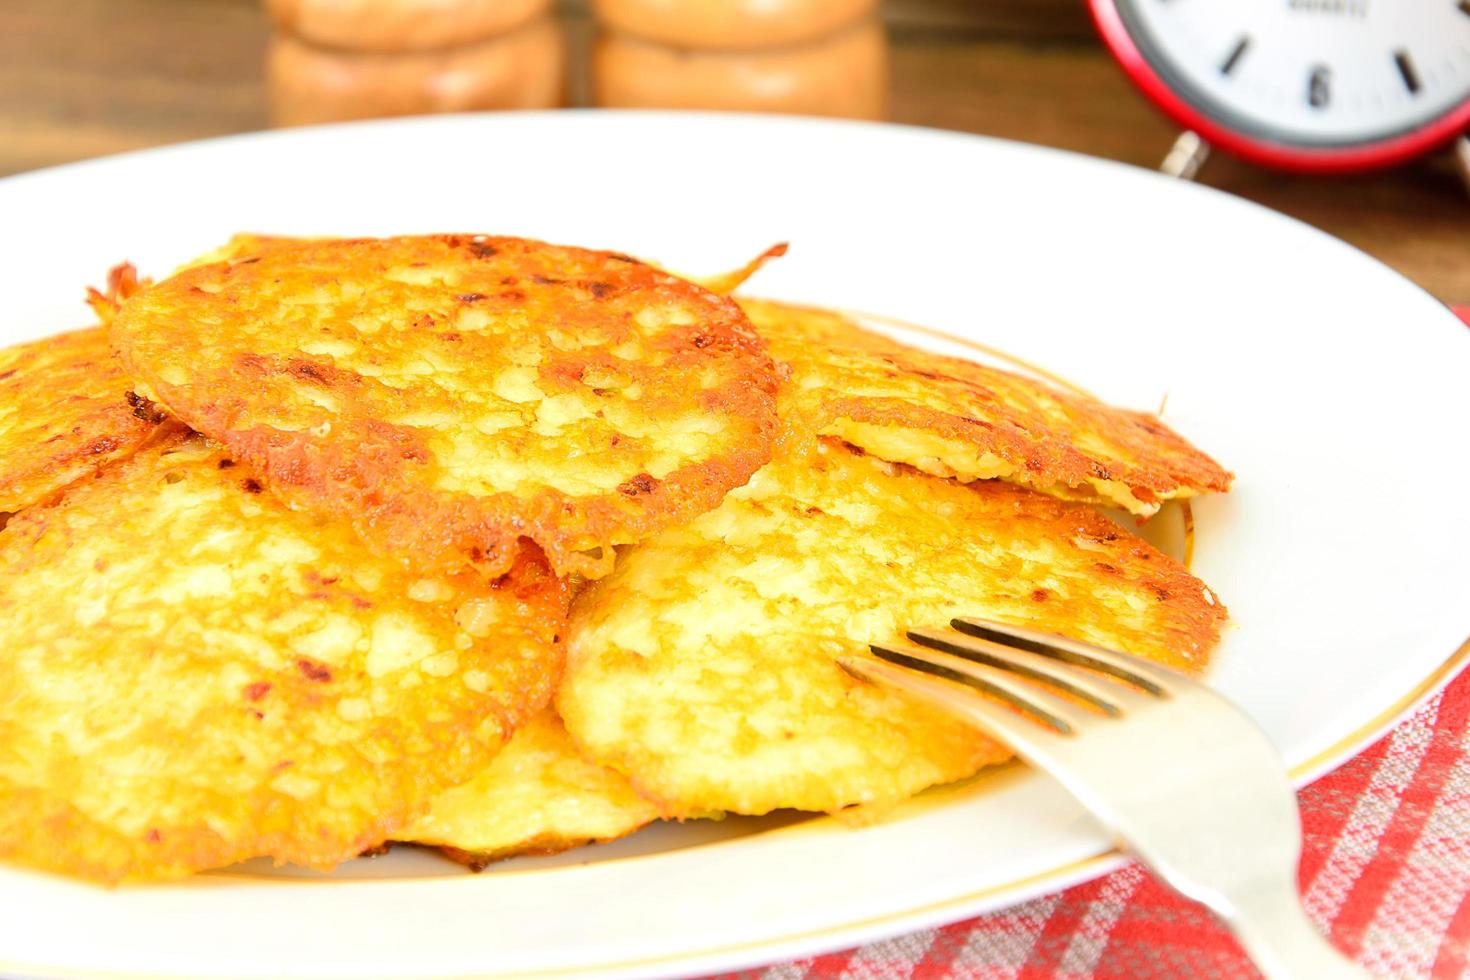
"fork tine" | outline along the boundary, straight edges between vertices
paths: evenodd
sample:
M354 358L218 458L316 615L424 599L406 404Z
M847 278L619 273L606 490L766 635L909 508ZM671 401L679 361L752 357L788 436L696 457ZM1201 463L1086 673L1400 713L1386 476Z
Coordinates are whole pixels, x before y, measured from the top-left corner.
M917 670L898 666L874 657L845 656L838 658L837 663L850 674L868 682L910 693L972 722L987 734L993 736L1021 754L1027 755L1032 747L1044 744L1050 740L1070 737L1045 724L1041 724L982 696L973 690Z
M1065 662L992 640L948 630L918 628L908 631L908 638L919 644L1002 669L1059 688L1096 706L1111 715L1119 715L1125 710L1139 708L1153 698L1108 676L1104 678Z
M1004 701L1029 714L1065 735L1079 734L1099 719L1096 715L1064 699L1019 679L1016 675L997 667L964 659L951 654L922 647L872 644L870 648L875 655L897 665L950 679L980 690Z
M1167 697L1182 684L1191 683L1182 675L1136 656L1022 626L969 617L952 620L953 629L970 636L1001 643L1097 670L1131 683L1156 696Z

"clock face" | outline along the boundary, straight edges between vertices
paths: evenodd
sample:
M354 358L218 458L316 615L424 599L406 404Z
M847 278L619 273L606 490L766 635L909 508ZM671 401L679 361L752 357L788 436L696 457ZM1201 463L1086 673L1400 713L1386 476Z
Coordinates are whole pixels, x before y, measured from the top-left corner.
M1470 0L1115 0L1118 13L1140 52L1164 83L1205 116L1237 132L1278 143L1314 148L1345 147L1386 140L1431 125L1470 101Z

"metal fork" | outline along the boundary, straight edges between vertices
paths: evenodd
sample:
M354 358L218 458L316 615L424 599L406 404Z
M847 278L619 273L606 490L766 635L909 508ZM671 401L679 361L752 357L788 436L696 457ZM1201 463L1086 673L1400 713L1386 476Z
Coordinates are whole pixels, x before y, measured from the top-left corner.
M1012 747L1021 758L1055 778L1101 821L1127 851L1178 892L1207 906L1222 918L1267 978L1326 978L1367 976L1317 933L1302 909L1295 882L1302 841L1296 799L1282 761L1262 731L1231 702L1188 677L1137 657L1021 627L975 619L955 619L950 630L914 629L907 644L872 645L875 658L849 656L838 662L853 675L915 694L956 714ZM1022 679L1037 681L1072 697L1061 697Z

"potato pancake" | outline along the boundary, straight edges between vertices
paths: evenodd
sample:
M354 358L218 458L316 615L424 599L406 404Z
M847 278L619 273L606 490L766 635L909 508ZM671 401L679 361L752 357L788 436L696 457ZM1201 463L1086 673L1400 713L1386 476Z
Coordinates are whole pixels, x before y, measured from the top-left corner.
M126 363L172 413L257 467L274 490L302 509L349 520L377 553L403 555L423 571L449 571L471 563L494 575L508 568L527 539L542 547L557 572L597 577L610 571L616 544L631 543L713 507L768 459L775 426L773 365L736 303L624 256L509 238L441 235L373 240L301 242L182 272L131 299L113 322L113 338Z
M409 573L398 561L373 557L349 528L292 511L269 495L245 465L195 434L143 450L69 490L59 501L23 511L0 533L0 858L107 882L170 878L259 856L325 869L377 844L424 812L440 792L481 772L515 728L544 706L559 667L566 610L565 585L530 554L493 584L471 571L436 578Z
M740 301L775 358L791 367L794 398L822 435L835 436L887 461L905 463L931 474L965 481L999 478L1067 499L1120 507L1138 515L1152 515L1166 499L1228 489L1233 476L1152 415L1116 408L1000 369L920 350L861 328L840 314L745 299Z
M180 431L156 406L135 395L102 330L93 328L71 332L0 350L0 513L14 513L46 499L69 484L100 469L109 462L126 457L160 433Z
M654 805L638 795L624 776L585 759L571 740L555 711L548 708L521 728L486 770L466 784L452 788L435 800L429 812L396 836L398 840L438 846L453 858L478 870L493 861L521 854L549 854L590 843L607 841L628 835L661 815Z
M993 480L962 484L870 457L834 439L803 447L794 436L791 445L715 510L626 552L612 573L574 602L566 672L556 700L571 735L590 757L628 775L638 790L675 816L718 810L752 814L783 808L831 812L855 804L892 802L1009 757L1008 750L938 711L848 675L834 661L917 626L942 627L961 614L1010 621L1126 650L1190 672L1202 668L1226 611L1182 566L1087 507Z

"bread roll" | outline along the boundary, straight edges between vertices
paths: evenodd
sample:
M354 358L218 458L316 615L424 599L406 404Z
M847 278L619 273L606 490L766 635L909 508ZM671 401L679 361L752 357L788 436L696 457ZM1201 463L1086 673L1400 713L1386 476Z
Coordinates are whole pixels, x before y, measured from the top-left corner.
M881 119L885 116L888 80L887 41L880 23L874 18L822 41L768 51L717 52L683 50L619 34L600 36L594 49L592 66L594 97L599 106L621 108L715 109Z
M272 39L267 68L272 121L281 127L366 118L489 109L557 108L564 100L565 45L555 20L546 15L510 33L485 42L444 51L383 54L338 51L315 46L291 36L278 35Z
M593 10L603 23L620 32L675 46L708 49L747 49L787 45L819 38L858 21L877 7L877 0L592 0Z
M551 8L551 0L266 0L267 9L279 29L322 46L365 51L402 51L434 49L477 42L518 27Z

